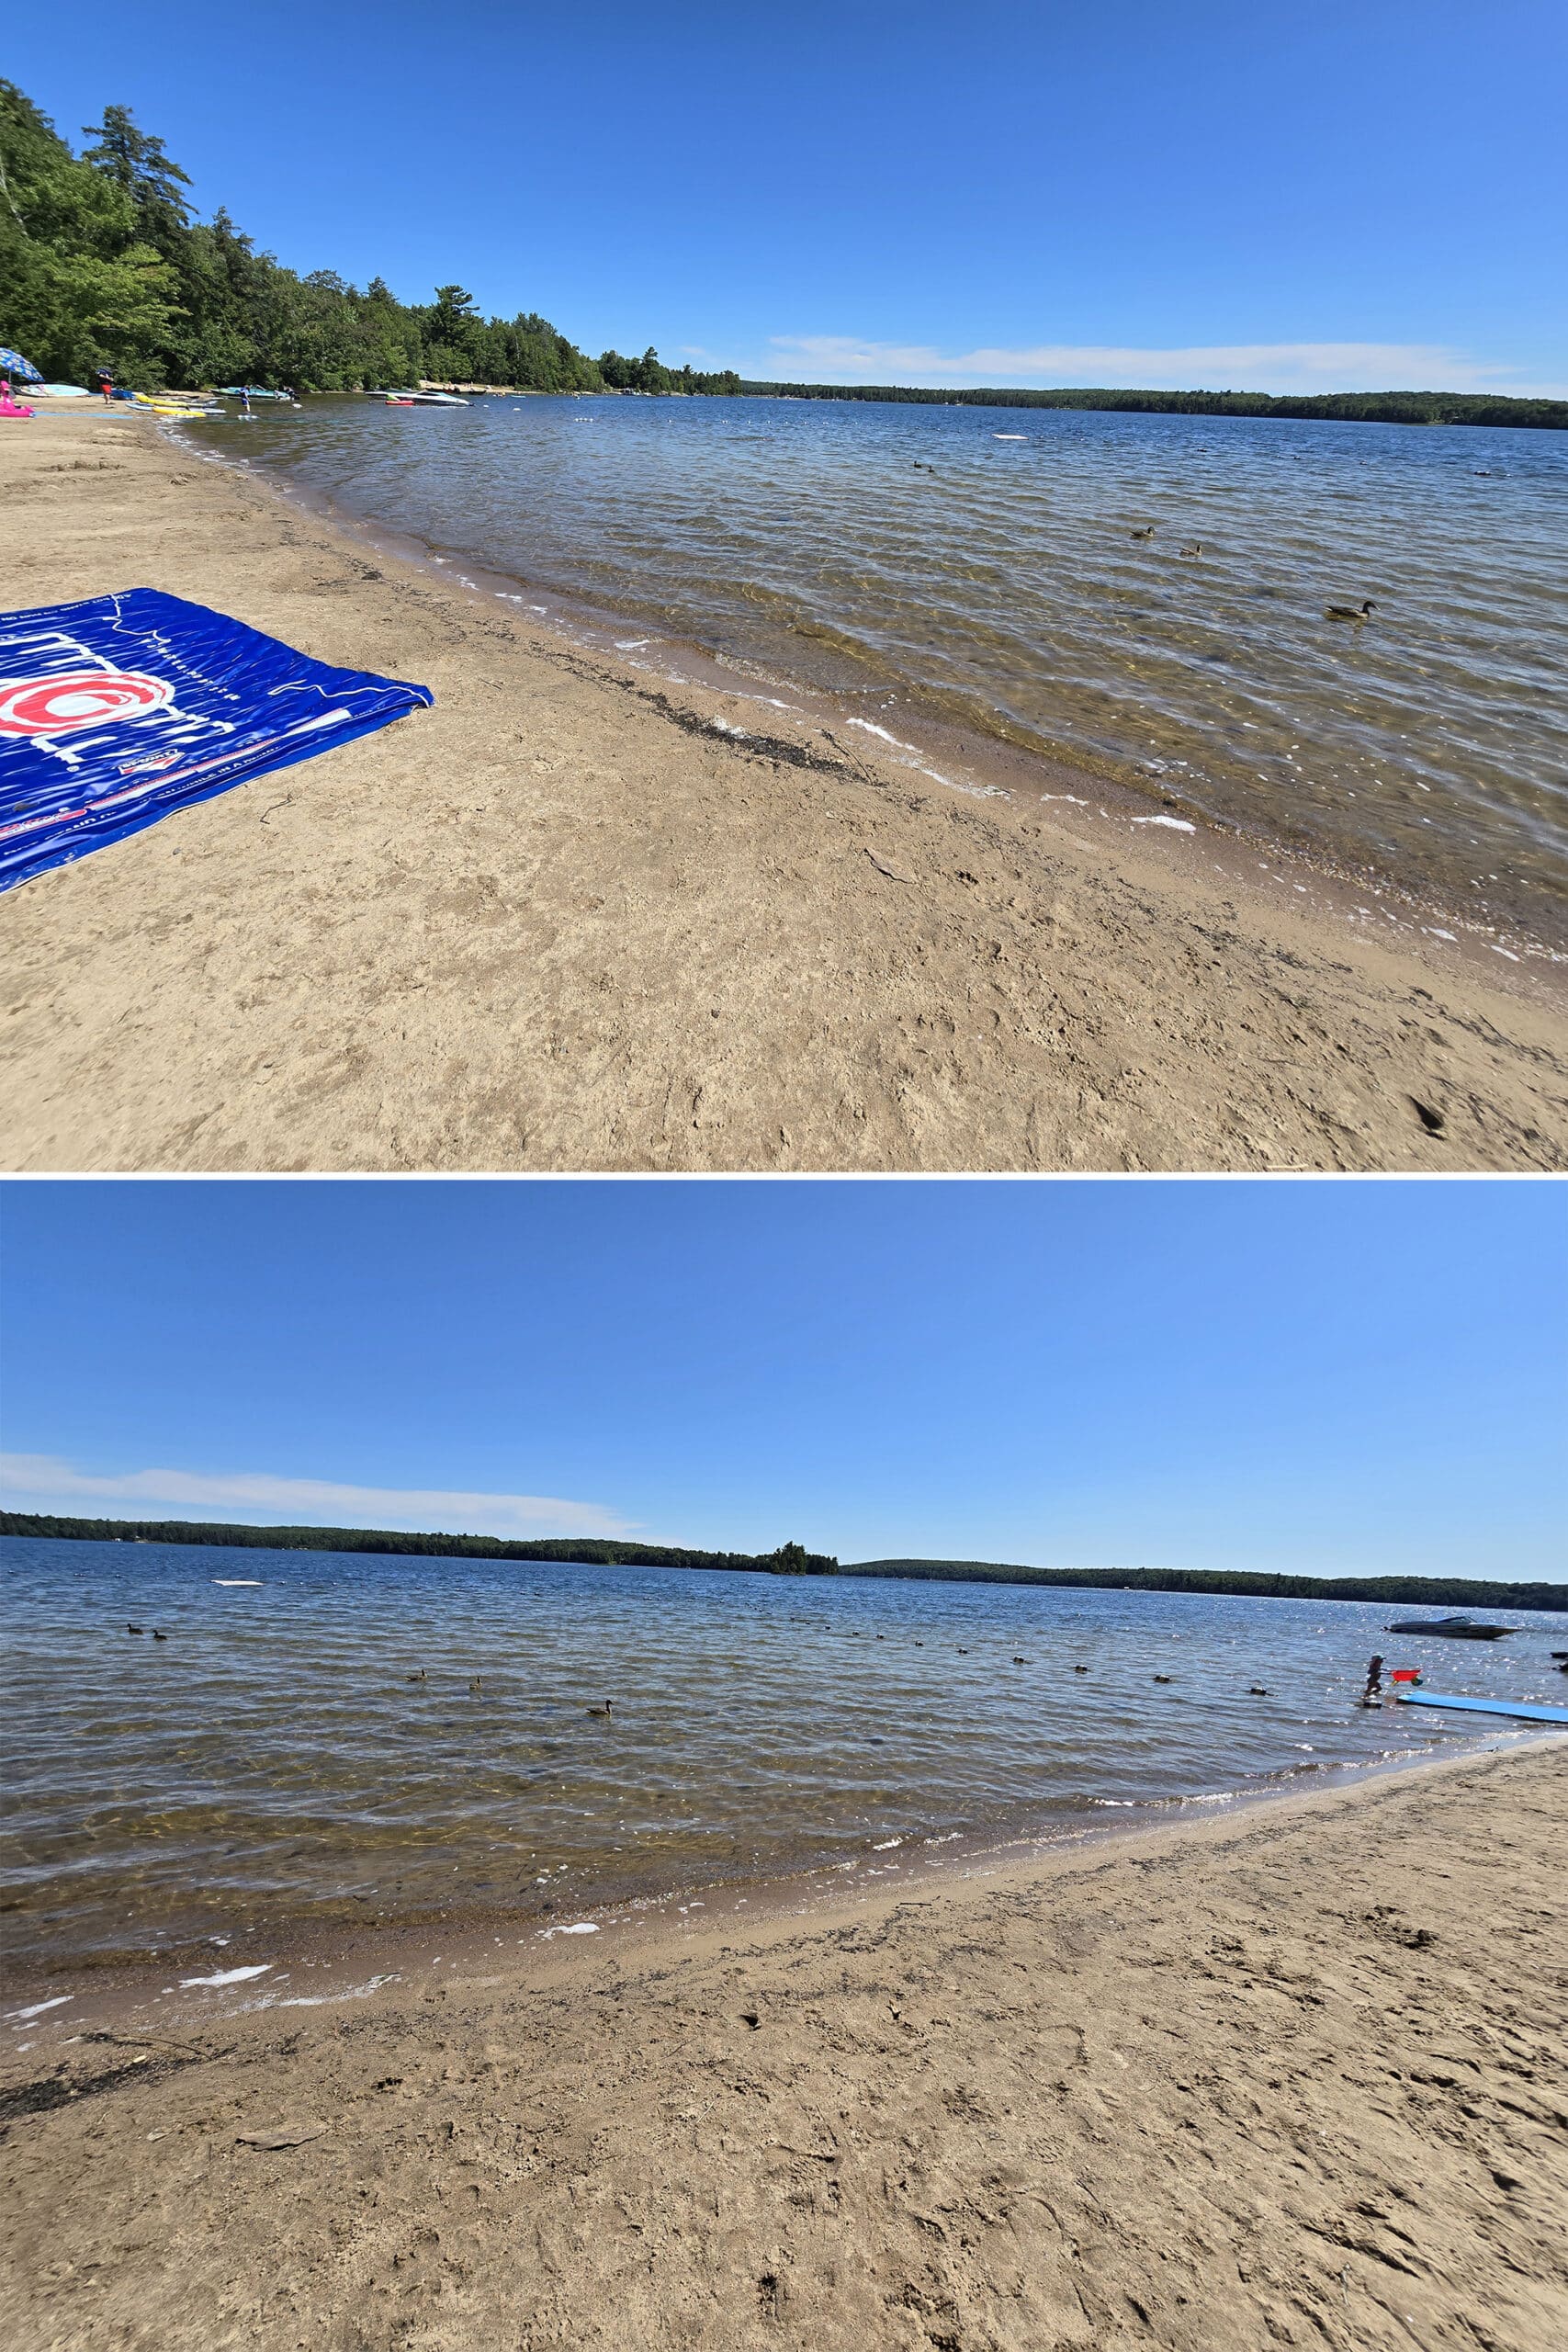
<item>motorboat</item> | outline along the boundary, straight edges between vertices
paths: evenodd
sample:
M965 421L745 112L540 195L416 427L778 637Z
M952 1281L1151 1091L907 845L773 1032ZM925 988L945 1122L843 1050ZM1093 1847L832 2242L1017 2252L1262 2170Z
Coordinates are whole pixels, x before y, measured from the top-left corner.
M1399 1621L1386 1625L1385 1631L1394 1634L1490 1641L1502 1637L1518 1629L1472 1620L1460 1614L1435 1621Z
M468 401L463 397L439 392L403 389L388 392L385 404L392 406L408 406L412 405L451 407L469 405Z

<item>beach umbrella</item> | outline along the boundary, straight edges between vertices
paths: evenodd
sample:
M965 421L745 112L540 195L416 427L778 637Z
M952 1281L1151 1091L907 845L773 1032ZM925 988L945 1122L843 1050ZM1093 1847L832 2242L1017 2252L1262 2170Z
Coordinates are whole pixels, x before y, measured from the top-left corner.
M40 371L17 351L0 345L0 372L24 381L39 382L43 380Z

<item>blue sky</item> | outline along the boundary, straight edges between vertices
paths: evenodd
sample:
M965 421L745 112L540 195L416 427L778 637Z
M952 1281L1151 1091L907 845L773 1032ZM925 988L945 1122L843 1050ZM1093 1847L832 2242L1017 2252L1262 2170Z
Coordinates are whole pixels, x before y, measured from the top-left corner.
M6 1501L82 1514L457 1528L521 1534L605 1532L750 1550L793 1537L841 1556L959 1556L1061 1564L1560 1576L1568 1397L1563 1192L1540 1183L1145 1182L12 1183L5 1189Z
M406 300L456 277L497 312L536 307L592 352L611 344L777 378L918 382L1193 383L1274 390L1407 387L1568 391L1568 141L1562 138L1568 24L1561 1L1320 0L1312 8L1259 7L1255 0L1057 1L800 0L766 11L707 0L568 10L502 0L271 0L265 8L146 11L84 0L72 7L8 12L5 67L72 137L109 101L130 104L191 174L205 209L220 203L288 264L386 277Z

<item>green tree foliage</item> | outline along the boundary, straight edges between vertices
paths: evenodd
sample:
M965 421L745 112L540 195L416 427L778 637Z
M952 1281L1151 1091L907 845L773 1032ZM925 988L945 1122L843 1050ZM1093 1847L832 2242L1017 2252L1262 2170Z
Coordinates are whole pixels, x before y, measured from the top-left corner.
M686 393L728 396L739 394L743 389L739 375L734 370L712 372L694 371L689 364L675 371L660 362L655 349L650 345L640 359L627 358L612 349L602 354L597 366L604 386L611 390L664 395Z
M810 1555L798 1542L791 1541L782 1545L762 1563L775 1573L785 1575L798 1575L820 1573L828 1566L827 1561L819 1555Z
M160 356L177 323L178 274L141 232L135 199L117 177L72 154L45 118L14 85L0 81L0 340L21 350L49 377L86 381L93 368L108 358L130 379L161 381Z
M110 106L100 124L85 127L84 135L97 142L83 152L82 161L95 167L118 187L131 203L138 237L177 265L190 225L190 208L182 191L190 186L187 175L168 157L162 139L141 131L129 109Z
M0 81L0 340L21 349L48 378L88 383L101 368L134 390L242 383L335 391L457 379L555 393L604 389L598 366L536 312L487 321L460 284L440 286L431 304L403 305L379 277L360 290L329 269L299 274L261 251L221 208L209 222L195 217L186 175L125 107L107 107L77 155L17 86ZM666 390L705 390L689 369L673 376L648 356Z

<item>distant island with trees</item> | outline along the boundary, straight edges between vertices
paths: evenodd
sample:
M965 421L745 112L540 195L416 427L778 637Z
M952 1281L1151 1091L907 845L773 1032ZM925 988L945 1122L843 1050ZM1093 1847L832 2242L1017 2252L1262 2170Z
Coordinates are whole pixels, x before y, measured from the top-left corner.
M0 1536L427 1557L513 1560L547 1563L1094 1589L1327 1600L1355 1600L1568 1611L1568 1584L1398 1575L1384 1577L1308 1577L1240 1571L1154 1570L1145 1568L1065 1569L963 1560L888 1559L846 1564L790 1541L768 1554L714 1551L596 1538L521 1541L479 1535L319 1527L257 1527L214 1522L95 1520L0 1510Z
M107 107L77 153L15 83L0 80L0 342L21 351L49 379L91 385L101 370L133 390L235 385L341 392L446 382L536 393L613 393L820 400L1568 429L1568 401L1419 390L1279 397L1238 391L919 388L801 384L743 379L736 371L670 368L651 346L637 357L608 349L593 359L536 311L487 320L459 282L440 286L428 304L400 302L379 276L360 289L328 267L300 274L260 250L220 207L209 222L194 217L187 175L125 107Z

